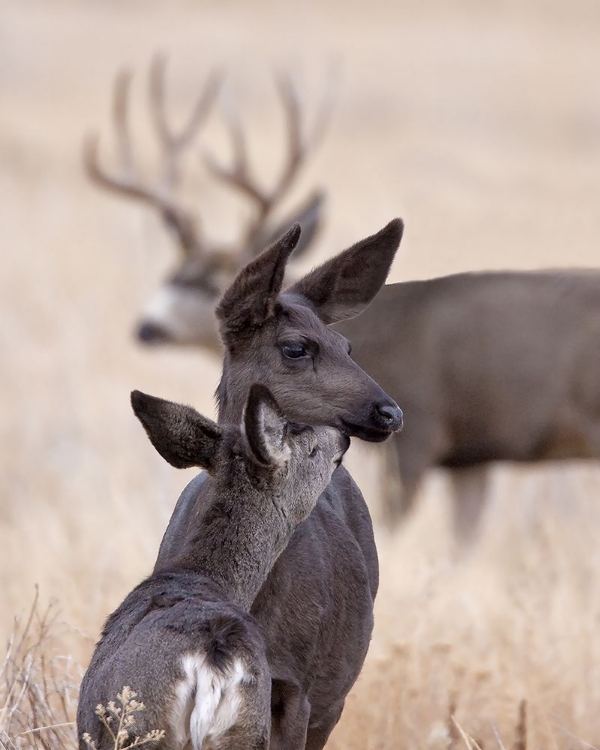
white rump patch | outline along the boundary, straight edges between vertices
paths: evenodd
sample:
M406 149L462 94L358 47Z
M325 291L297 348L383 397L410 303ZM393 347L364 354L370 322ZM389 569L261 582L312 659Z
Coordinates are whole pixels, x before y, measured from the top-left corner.
M182 746L191 740L191 745L194 750L201 750L204 739L218 737L235 725L241 704L240 684L250 682L252 678L245 671L241 661L237 659L223 672L210 667L206 662L206 655L202 653L192 653L183 656L181 662L185 677L176 687L176 699L172 713L171 724L175 737Z

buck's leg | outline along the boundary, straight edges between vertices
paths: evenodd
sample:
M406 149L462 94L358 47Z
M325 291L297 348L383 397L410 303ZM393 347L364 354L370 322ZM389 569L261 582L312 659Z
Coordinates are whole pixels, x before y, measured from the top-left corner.
M427 469L435 465L441 454L441 431L436 429L425 416L420 423L418 415L412 415L411 423L401 432L393 436L387 443L386 468L384 483L384 503L385 513L389 522L394 524L403 519L412 511L416 494L423 476ZM410 425L415 425L412 430Z
M299 685L294 681L278 679L273 679L271 697L271 750L304 750L306 743L307 729L310 712L310 705L306 696Z
M481 523L486 503L487 475L486 464L452 470L451 479L453 487L452 506L452 528L454 539L459 548L464 550L472 545L481 527Z
M306 750L322 750L325 746L331 733L341 717L344 705L343 701L323 719L317 726L309 727L307 734Z

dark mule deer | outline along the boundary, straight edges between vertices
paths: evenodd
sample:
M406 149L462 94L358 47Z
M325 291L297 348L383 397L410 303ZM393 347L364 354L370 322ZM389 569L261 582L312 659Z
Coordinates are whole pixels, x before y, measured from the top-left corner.
M79 736L87 733L98 750L114 750L115 740L96 714L97 704L107 705L126 685L132 688L146 707L132 727L126 727L120 747L154 729L164 730L164 737L153 746L166 750L215 747L225 750L267 750L271 731L271 678L263 635L248 610L297 526L310 514L350 441L335 428L289 424L265 386L251 386L243 417L243 427L220 426L201 416L194 409L133 391L132 406L158 452L176 468L199 466L209 472L186 546L180 549L177 564L155 573L135 588L107 621L81 687L77 720ZM282 747L303 748L304 741L287 735L283 724Z
M386 278L401 237L402 225L398 219L372 237L366 239L317 268L285 292L280 292L287 260L301 234L297 224L283 238L242 270L220 301L216 312L225 349L222 379L218 389L220 423L238 423L250 385L255 379L269 387L289 419L338 427L348 435L381 442L401 426L401 410L350 357L348 341L325 325L358 313L373 299ZM370 516L361 494L344 467L339 467L308 519L298 527L251 607L266 637L268 661L273 675L273 738L288 731L305 738L308 750L321 750L341 714L346 696L360 672L371 638L373 601L378 587L378 565ZM163 540L154 572L171 569L194 538L194 519L204 505L205 475L200 475L183 491Z
M210 242L204 235L199 217L175 198L182 176L181 160L191 146L215 99L221 77L212 74L185 127L177 134L169 128L165 100L165 59L156 57L150 69L150 113L162 157L157 184L143 179L136 167L128 117L130 74L123 71L115 80L113 115L121 165L113 175L100 165L98 158L98 141L96 137L86 140L84 155L87 173L94 182L105 189L154 208L176 236L181 253L180 264L150 303L138 328L138 339L149 344L173 342L200 346L220 353L222 349L214 320L214 309L221 294L242 266L278 238L296 221L301 225L302 235L295 252L296 259L308 248L316 235L319 224L317 219L325 196L316 190L300 207L284 220L274 221L274 216L296 180L307 159L322 138L331 108L331 91L326 92L311 129L303 121L301 103L295 84L289 75L278 75L277 83L286 122L288 148L285 160L271 189L266 189L254 180L248 158L246 139L235 109L228 108L228 121L234 153L233 167L229 169L219 165L209 154L205 156L205 165L213 176L248 200L255 211L233 246Z

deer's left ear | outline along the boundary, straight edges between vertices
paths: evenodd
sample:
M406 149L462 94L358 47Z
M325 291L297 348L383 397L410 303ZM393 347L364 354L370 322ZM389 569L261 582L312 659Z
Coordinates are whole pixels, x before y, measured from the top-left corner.
M217 453L222 440L222 432L219 426L199 413L191 407L157 398L136 390L131 393L131 403L135 414L142 424L152 444L163 458L176 468L187 468L195 466L205 469L210 473L214 470Z
M323 264L305 276L286 291L304 297L323 321L329 324L353 317L361 313L371 302L385 282L403 234L403 223L401 219L394 219L378 233L361 241Z
M242 269L224 294L216 309L221 335L225 346L231 347L240 339L264 323L273 313L276 300L282 286L286 264L291 253L298 243L301 231L299 224L295 224L278 241Z

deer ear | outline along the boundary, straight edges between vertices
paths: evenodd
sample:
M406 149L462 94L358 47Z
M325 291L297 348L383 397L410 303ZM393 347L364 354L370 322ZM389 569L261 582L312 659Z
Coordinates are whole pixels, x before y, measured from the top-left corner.
M302 278L286 291L302 296L307 299L320 318L327 324L350 318L360 314L371 302L385 282L403 233L403 222L396 218L376 234L361 241L323 264Z
M151 442L161 456L169 463L177 468L186 468L197 466L211 472L214 468L217 452L222 439L222 433L218 425L201 415L191 407L175 403L151 396L136 390L131 393L131 403L134 412L142 424Z
M299 207L297 211L282 222L264 238L260 242L259 248L269 245L279 237L294 223L299 223L301 230L301 235L294 251L295 260L309 249L320 231L323 215L323 208L325 201L325 193L318 191L311 195L307 201Z
M253 455L259 463L267 465L281 465L289 455L290 450L285 440L288 427L288 422L272 394L263 384L253 384L250 389L244 412L244 427L249 447Z
M253 330L262 325L273 313L276 299L281 289L287 260L299 241L301 231L299 224L294 224L279 240L243 268L226 291L217 306L216 313L223 341L226 346L230 346Z

